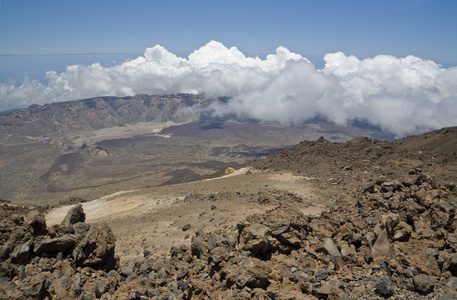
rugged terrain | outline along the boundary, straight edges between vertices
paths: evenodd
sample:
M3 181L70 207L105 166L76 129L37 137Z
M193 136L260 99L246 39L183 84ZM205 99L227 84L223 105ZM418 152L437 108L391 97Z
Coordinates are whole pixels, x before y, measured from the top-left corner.
M200 179L219 170L245 163L280 151L304 140L315 140L321 135L332 141L344 141L359 136L377 136L379 131L349 127L339 127L321 123L312 123L299 126L290 126L273 123L261 123L254 120L244 120L213 118L198 110L216 99L208 99L203 95L178 94L174 95L138 95L131 97L104 97L32 106L27 109L0 116L0 198L23 204L57 205L72 199L92 200L122 190L130 190Z
M323 138L304 142L276 154L239 167L238 171L225 169L208 180L122 192L78 205L64 206L45 212L39 207L17 205L5 202L1 206L1 238L0 296L9 299L37 298L116 299L446 299L457 298L457 219L455 215L457 204L457 128L445 128L430 133L390 142L366 138L358 138L342 143L331 142Z

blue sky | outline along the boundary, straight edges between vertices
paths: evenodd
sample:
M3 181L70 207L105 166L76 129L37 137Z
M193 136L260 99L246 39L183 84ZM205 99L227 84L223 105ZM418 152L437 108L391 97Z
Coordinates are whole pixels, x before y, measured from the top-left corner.
M403 57L410 54L446 65L457 65L457 0L399 0L395 1L357 0L276 1L156 1L136 0L132 1L118 0L77 1L45 0L2 0L0 10L0 54L52 54L85 53L142 53L145 48L160 44L173 53L188 54L211 40L216 40L229 47L235 46L246 54L271 54L279 46L283 46L294 52L304 55L319 55L339 51L362 58L385 54Z
M232 99L224 104L214 102L209 109L215 115L231 114L268 121L297 124L318 117L339 125L347 125L357 121L365 121L399 137L447 126L457 126L457 0L385 0L241 1L214 1L78 0L0 0L0 111L13 108L24 108L30 105L102 96L128 96L139 94L204 93L213 98L228 96Z

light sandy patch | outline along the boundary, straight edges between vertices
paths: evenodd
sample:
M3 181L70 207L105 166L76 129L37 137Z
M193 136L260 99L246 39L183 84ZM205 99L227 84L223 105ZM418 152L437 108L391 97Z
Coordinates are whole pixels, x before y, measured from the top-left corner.
M113 209L116 211L123 211L119 208L114 207L114 205L108 204L108 201L112 200L121 195L134 192L135 190L130 191L120 191L113 194L107 195L97 199L87 202L81 203L85 212L86 216L86 220L90 220L99 218L104 215L112 213ZM66 205L56 208L52 209L46 216L46 222L48 226L50 226L61 223L70 209L76 205ZM111 209L107 210L106 207L111 207Z
M234 172L229 174L214 178L211 178L203 180L201 181L207 181L223 179L235 176L244 175L246 175L250 170L251 174L253 172L260 172L257 170L252 169L254 168L249 167L245 167L234 171Z
M292 181L311 180L316 180L316 178L312 177L305 176L301 176L291 173L279 173L281 174L272 173L270 176L271 179L279 181Z
M263 212L274 207L277 203L260 203L257 199L260 193L269 193L277 191L283 191L296 194L304 200L293 204L306 215L314 215L318 214L327 207L326 198L322 196L321 192L316 186L316 181L306 180L300 176L295 176L289 173L274 173L244 168L215 180L207 180L119 193L100 198L90 202L83 203L83 207L86 213L86 222L90 223L99 222L107 222L116 237L116 252L121 258L121 265L127 265L142 257L145 249L155 254L168 253L172 245L190 244L191 238L197 231L207 233L223 228L232 230L249 215ZM72 206L67 206L53 209L46 217L48 226L54 224L59 224ZM185 224L190 224L191 229L184 231L183 228ZM211 197L216 194L216 198Z
M90 131L79 133L73 137L73 143L80 146L84 143L90 145L94 144L103 140L111 139L115 139L128 138L146 134L154 134L160 137L166 138L170 138L172 136L168 134L159 134L162 130L171 126L182 125L187 123L181 123L169 121L161 123L147 122L149 123L143 122L135 124L128 124L124 126L120 127L105 128L97 130Z

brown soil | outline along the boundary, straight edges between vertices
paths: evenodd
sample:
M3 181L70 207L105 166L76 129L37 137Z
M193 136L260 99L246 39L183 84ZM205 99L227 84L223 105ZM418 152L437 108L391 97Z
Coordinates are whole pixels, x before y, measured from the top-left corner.
M220 179L207 180L169 186L157 187L139 191L122 192L82 204L87 216L86 221L90 223L99 222L107 222L117 238L116 253L121 257L121 264L130 264L133 260L143 259L143 250L147 249L157 255L168 253L172 245L186 244L190 245L190 237L196 232L208 233L219 228L231 228L251 214L264 211L277 205L280 201L282 196L291 193L295 194L297 198L297 206L305 215L317 215L328 206L327 199L316 185L317 181L311 178L294 175L288 172L250 171L246 169ZM46 217L48 226L60 223L72 205L55 208ZM192 227L184 232L183 227L188 224Z

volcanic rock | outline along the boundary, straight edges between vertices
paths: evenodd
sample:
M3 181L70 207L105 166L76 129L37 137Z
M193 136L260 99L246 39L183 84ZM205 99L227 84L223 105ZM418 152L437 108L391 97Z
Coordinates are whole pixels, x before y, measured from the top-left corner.
M194 255L198 258L200 258L205 255L206 251L206 248L202 241L199 237L193 237L191 243L191 251L192 255Z
M36 235L43 235L47 234L46 222L44 214L37 214L39 215L35 215L32 220L29 224L30 226L33 230L33 234Z
M414 276L413 280L414 282L414 287L417 292L421 294L428 294L432 292L435 286L435 279L427 275L423 274L419 274L419 275Z
M253 253L266 253L271 247L270 230L267 226L260 224L238 224L239 231L238 235L238 245L241 250L250 251Z
M390 247L390 243L388 239L388 235L386 230L384 229L381 233L379 237L378 237L371 250L371 255L373 259L374 259L381 256L387 256L389 253Z
M51 239L45 239L40 241L36 241L35 244L34 249L34 254L39 255L43 252L53 253L54 252L63 252L71 248L75 243L75 241L73 237L69 236L61 236L63 237L59 237Z
M81 222L85 221L86 216L83 209L82 204L78 204L70 209L61 224L67 226Z
M375 285L376 289L376 293L377 293L384 297L389 297L393 295L395 291L394 290L394 285L391 279L387 278L383 278Z
M90 228L86 235L76 246L73 252L73 256L77 265L82 266L93 266L105 264L105 267L109 269L114 267L115 262L113 261L114 257L115 238L109 226L105 223L98 223L94 224L91 224Z
M29 239L24 242L16 246L10 255L11 259L15 263L21 264L26 262L29 260L29 256L32 250L33 240Z
M316 142L303 142L300 147L280 153L270 162L261 161L257 163L282 168L289 162L301 172L319 159L335 166L333 170L310 169L318 175L322 193L329 196L329 209L318 215L306 216L294 205L302 201L297 196L276 191L262 191L255 205L267 206L263 212L251 215L236 224L221 226L208 232L197 231L190 244L172 245L169 255L156 253L154 248L145 249L138 259L127 266L118 267L114 253L115 239L107 224L90 224L72 221L49 228L36 211L29 214L28 208L3 204L0 210L0 299L147 299L329 299L453 299L457 293L457 250L455 184L442 182L424 172L438 160L452 158L446 149L439 150L448 156L431 158L420 165L410 165L410 159L426 157L424 153L410 156L394 167L391 160L380 160L398 151L387 142L360 139L337 146L322 139ZM211 199L222 199L221 194L214 194ZM404 169L400 177L394 177L400 169ZM330 172L331 176L321 177L324 172ZM424 144L424 137L414 140ZM450 167L448 177L454 176ZM358 162L362 156L367 161Z

